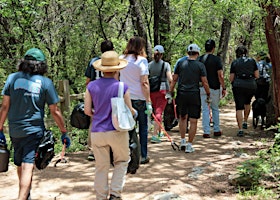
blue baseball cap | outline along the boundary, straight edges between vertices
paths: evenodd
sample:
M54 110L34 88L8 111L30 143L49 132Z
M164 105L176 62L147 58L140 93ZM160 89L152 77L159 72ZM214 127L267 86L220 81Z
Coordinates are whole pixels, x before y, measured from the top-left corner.
M154 47L154 51L157 51L162 54L163 52L164 54L164 47L161 45L157 45Z
M30 49L25 53L24 58L26 60L33 60L40 61L44 61L46 60L45 57L44 53L39 49L37 48L32 48Z

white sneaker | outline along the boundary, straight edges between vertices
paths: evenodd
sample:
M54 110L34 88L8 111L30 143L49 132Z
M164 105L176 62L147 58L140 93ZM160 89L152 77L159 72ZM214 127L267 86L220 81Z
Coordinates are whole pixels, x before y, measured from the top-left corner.
M181 140L180 146L180 150L185 150L186 148L186 140Z
M191 144L189 142L186 146L185 153L191 153L195 151Z

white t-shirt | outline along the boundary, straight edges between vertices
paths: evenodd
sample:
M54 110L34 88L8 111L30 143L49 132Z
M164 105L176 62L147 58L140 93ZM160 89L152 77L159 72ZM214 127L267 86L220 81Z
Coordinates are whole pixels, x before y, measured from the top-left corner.
M121 55L120 58L128 60L128 64L124 69L120 70L120 81L121 81L127 84L130 92L130 96L132 100L145 100L145 97L142 91L141 84L141 76L148 75L149 75L148 64L148 62L146 58L141 56L138 56L136 61L134 55L130 54L125 57L125 55Z

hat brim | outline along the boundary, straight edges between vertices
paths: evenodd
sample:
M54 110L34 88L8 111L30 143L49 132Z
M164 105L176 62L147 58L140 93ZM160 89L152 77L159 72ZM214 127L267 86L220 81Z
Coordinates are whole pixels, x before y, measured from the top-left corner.
M111 66L103 66L102 64L102 60L100 59L96 61L92 64L95 69L103 72L113 72L118 71L126 67L128 63L127 60L123 59L119 59L119 65Z

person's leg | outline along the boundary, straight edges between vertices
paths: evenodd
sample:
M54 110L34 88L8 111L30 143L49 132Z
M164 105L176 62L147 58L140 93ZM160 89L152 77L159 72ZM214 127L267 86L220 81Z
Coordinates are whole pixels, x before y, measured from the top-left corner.
M146 102L144 101L136 100L132 100L133 109L134 107L138 112L138 116L137 121L138 119L139 133L139 138L141 149L141 162L142 164L147 163L149 162L147 145L148 143L148 125L147 114L145 113L146 107Z
M93 132L91 135L91 144L95 157L95 171L94 188L96 192L96 199L98 200L102 200L107 199L109 192L108 175L110 167L110 147L107 142L107 138L108 136L107 132Z
M210 92L212 101L211 104L212 115L213 123L214 127L213 125L214 135L216 135L220 132L220 128L219 111L219 107L220 95L220 91L219 89L215 90L211 89L211 91Z
M125 182L125 178L127 170L128 164L130 160L129 140L129 136L128 132L112 132L111 135L110 145L112 149L113 153L114 161L114 169L111 184L110 194L115 196L116 197L121 197L121 193L123 189Z
M22 165L17 167L17 171L19 180L19 189L18 200L27 200L28 197L30 192L32 180L33 171L34 167L34 164L32 163L22 163Z
M193 143L193 141L195 137L197 129L197 121L199 120L192 118L188 119L190 120L190 127L188 135L189 135L188 140L189 143Z
M209 112L210 112L208 104L206 102L207 96L204 88L202 87L200 87L201 102L202 108L202 122L203 130L205 135L202 136L207 137L208 135L210 135L210 121ZM212 95L212 91L210 94Z
M250 113L251 105L249 104L245 104L244 107L245 107L244 112L244 120L243 120L246 124Z
M159 111L158 107L161 105L159 103L161 95L160 91L156 91L158 92L152 92L150 95L152 103L153 111L153 112L159 122L160 118L161 120L161 116L159 116ZM153 143L157 143L161 142L161 141L158 136L159 131L160 133L160 128L156 120L154 118L154 124L153 122L154 127L153 134L152 132L151 142Z
M243 110L236 110L236 118L239 130L242 130L243 116Z
M86 158L90 161L93 161L95 159L94 156L91 145L91 131L92 123L90 123L90 126L88 132L88 148L89 150L88 154L88 158Z

